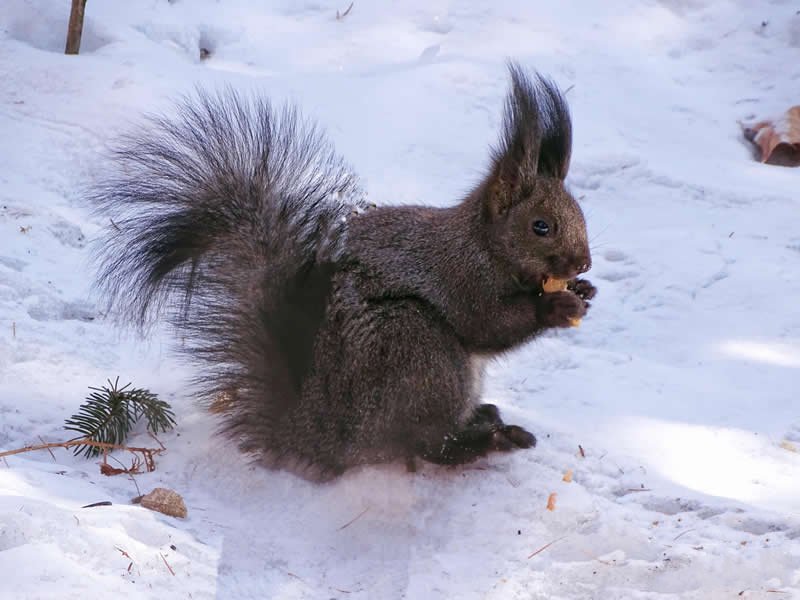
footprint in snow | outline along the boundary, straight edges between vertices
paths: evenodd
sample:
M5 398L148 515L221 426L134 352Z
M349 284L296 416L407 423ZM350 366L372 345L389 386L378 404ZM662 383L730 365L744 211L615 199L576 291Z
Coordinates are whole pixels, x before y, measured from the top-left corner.
M617 282L635 278L639 276L640 272L636 265L636 261L622 250L616 249L609 249L602 253L595 261L595 265L592 270L593 278L611 282Z
M0 266L2 266L15 271L20 272L29 264L24 261L10 257L4 256L0 256Z
M35 304L28 308L28 313L30 317L37 321L77 320L87 322L92 321L96 318L94 312L90 306L79 301L67 302L51 298L41 298Z
M86 237L78 226L64 220L60 220L48 227L49 230L58 241L63 245L79 249L85 247L87 242Z

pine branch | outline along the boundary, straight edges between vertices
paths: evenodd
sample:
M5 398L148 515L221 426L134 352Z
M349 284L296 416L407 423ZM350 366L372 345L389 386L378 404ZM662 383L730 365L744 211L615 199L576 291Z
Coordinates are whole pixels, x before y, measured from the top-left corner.
M133 404L135 418L137 419L142 416L146 418L148 431L154 434L161 432L165 432L173 428L176 424L173 411L168 403L160 399L155 395L146 390L135 389L129 392L128 401Z
M170 406L148 390L135 388L129 390L130 383L120 388L118 376L113 383L108 379L108 387L97 388L89 387L92 392L76 414L66 421L65 429L81 434L73 440L83 439L108 444L121 445L139 418L145 416L148 430L153 433L164 432L174 427L176 423ZM99 455L101 450L97 445L81 444L73 451L76 455L82 453L88 458Z

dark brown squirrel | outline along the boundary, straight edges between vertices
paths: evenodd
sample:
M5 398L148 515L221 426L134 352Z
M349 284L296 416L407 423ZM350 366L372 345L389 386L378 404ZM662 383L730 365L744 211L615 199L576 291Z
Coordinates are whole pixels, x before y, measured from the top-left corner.
M100 246L98 284L114 313L145 331L160 313L179 330L183 350L201 363L197 383L203 398L223 414L222 430L267 467L287 469L314 480L328 480L357 465L404 460L411 469L417 458L440 464L464 464L490 452L533 447L537 439L522 427L504 424L495 405L480 403L482 363L552 328L565 327L585 314L596 288L577 276L591 267L584 216L564 184L571 153L571 121L566 101L551 81L511 63L501 140L492 154L487 176L460 203L448 208L367 206L356 178L316 126L290 107L277 111L265 100L245 99L230 89L214 95L199 91L179 104L177 117L152 117L147 125L121 140L107 175L93 186L91 198L112 223ZM566 291L542 293L546 277L570 280Z

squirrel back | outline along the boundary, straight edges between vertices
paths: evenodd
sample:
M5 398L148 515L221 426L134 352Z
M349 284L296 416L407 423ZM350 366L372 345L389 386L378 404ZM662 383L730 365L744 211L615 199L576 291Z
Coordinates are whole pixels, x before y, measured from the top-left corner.
M112 314L144 330L162 314L177 328L184 350L201 363L197 382L205 400L224 417L222 430L267 466L287 468L314 479L329 479L356 465L402 459L411 467L416 457L443 464L465 463L491 451L531 447L536 439L524 429L504 423L493 405L479 404L480 360L520 345L550 327L565 327L585 313L595 288L577 276L591 265L581 209L564 187L571 147L571 125L565 101L552 83L538 76L533 80L513 63L501 140L492 157L488 174L465 199L451 208L407 207L366 207L357 179L315 126L289 107L277 112L266 101L248 100L229 90L214 96L201 92L179 104L175 117L151 117L147 126L120 141L115 165L92 191L92 199L111 222L100 248L98 285ZM544 294L542 286L547 277L570 281L568 290Z

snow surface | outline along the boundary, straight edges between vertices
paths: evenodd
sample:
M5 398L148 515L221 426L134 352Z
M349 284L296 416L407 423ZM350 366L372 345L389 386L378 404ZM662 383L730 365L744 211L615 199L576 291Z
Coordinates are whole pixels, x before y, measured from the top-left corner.
M800 309L799 170L760 165L742 138L737 121L776 115L800 101L800 1L625 0L359 1L342 21L346 1L150 0L88 3L81 56L62 55L69 0L2 0L0 13L0 450L66 437L62 427L92 386L116 375L153 390L175 405L179 427L161 438L168 449L154 473L135 477L143 492L162 484L185 495L190 517L182 522L129 504L137 489L129 478L100 476L97 465L59 449L0 459L0 598L541 599L548 598L800 598L800 453ZM575 145L569 183L587 213L595 260L590 276L600 293L581 328L550 335L492 365L484 397L540 437L536 450L495 457L455 471L427 465L415 475L398 466L366 468L325 486L247 466L234 449L213 436L215 419L196 406L186 383L192 368L173 357L169 332L139 342L101 318L90 291L89 247L101 224L81 201L80 186L102 168L103 152L115 133L195 86L227 85L297 102L324 125L340 150L362 176L374 202L450 204L479 178L498 127L509 56L552 76L567 93L573 111ZM551 492L558 493L555 511L545 510ZM105 499L113 506L79 508ZM141 432L131 441L153 445Z

